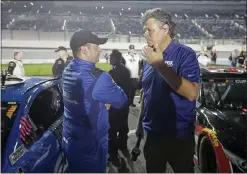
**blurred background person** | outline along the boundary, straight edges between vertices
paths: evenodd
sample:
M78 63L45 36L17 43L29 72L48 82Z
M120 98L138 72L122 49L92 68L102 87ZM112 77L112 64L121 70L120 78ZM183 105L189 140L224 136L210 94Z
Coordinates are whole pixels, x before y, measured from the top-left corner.
M23 59L23 53L21 52L14 52L14 58L13 60L9 62L8 67L8 73L15 76L20 77L24 77L25 75L25 71L24 66L22 61Z
M241 51L238 57L237 58L237 67L243 68L244 66L244 61L246 57L246 51Z
M216 65L217 59L217 54L215 44L212 48L211 53L211 64Z
M55 63L52 68L53 76L56 77L61 77L62 74L65 68L69 63L72 59L72 57L68 55L67 50L65 47L61 46L60 46L54 51L58 53L58 59L56 59Z
M237 59L239 54L239 52L236 48L231 54L229 58L229 59L231 63L231 67L236 67L237 63Z
M104 56L104 57L106 61L107 64L109 60L109 55L107 51Z
M138 80L139 74L138 76L139 66L139 54L138 56L135 52L135 47L132 43L129 47L128 53L124 54L124 56L123 57L126 63L125 64L126 67L130 70L131 80L130 96L130 106L131 106L135 107L134 100L136 90L138 87Z
M120 158L118 154L118 150L121 150L124 155L128 156L129 152L127 146L128 135L129 129L128 125L129 105L125 105L127 106L121 109L117 109L113 107L110 108L109 113L109 121L110 125L109 134L109 153L110 157L109 160L113 162L111 163L119 168L121 164ZM122 54L119 50L115 49L114 49L110 55L110 64L112 65L112 69L109 72L116 84L121 87L129 99L129 92L131 85L130 73L128 69L121 63L122 55Z

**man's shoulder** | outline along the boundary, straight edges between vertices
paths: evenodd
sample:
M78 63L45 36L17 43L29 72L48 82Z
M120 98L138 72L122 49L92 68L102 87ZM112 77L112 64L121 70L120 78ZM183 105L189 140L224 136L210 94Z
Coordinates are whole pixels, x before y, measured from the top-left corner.
M196 54L194 50L190 47L186 45L179 43L177 45L179 49L182 53L187 54L185 55L195 54L196 57Z
M93 68L90 72L91 76L92 76L97 79L99 76L100 78L100 74L101 76L105 71L99 68L95 68L97 67Z
M14 61L10 61L8 65L12 67L15 67L16 66L16 62Z

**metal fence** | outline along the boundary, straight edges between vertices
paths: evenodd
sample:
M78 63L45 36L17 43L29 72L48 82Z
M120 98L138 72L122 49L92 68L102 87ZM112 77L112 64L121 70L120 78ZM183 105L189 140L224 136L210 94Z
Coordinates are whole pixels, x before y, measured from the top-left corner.
M69 41L71 36L72 36L73 32L65 31L67 30L61 31L54 31L48 32L36 30L13 30L7 29L9 30L2 30L2 40L42 40L63 41ZM197 44L210 45L216 43L219 45L224 45L228 44L237 45L241 45L243 44L245 39L241 39L179 39L180 42L186 44ZM108 37L110 42L139 43L144 43L145 41L144 37L141 35L122 35L112 34ZM99 35L104 36L102 35L107 35L107 33L99 33Z

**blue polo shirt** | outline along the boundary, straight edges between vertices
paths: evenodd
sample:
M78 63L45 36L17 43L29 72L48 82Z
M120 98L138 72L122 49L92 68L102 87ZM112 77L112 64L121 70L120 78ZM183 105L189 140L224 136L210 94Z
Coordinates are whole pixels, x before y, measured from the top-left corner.
M175 92L163 78L159 72L149 64L144 63L143 70L143 77L142 82L144 94L144 115L143 126L145 130L160 133L164 135L173 137L176 136L184 136L188 134L193 128L196 115L195 109L196 105L196 101L190 101ZM182 44L178 43L174 40L172 41L164 52L163 55L165 63L170 67L180 76L192 82L199 83L200 77L200 71L198 61L196 57L196 53L190 48Z

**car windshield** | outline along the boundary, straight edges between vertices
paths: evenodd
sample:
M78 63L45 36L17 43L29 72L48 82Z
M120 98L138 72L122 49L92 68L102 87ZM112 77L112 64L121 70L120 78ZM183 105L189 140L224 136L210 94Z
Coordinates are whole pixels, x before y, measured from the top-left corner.
M19 104L15 102L1 102L1 140L2 150L3 150L9 133L12 127L12 125L16 116L17 111L19 106Z
M225 108L246 108L247 106L247 80L231 80L221 79L220 81L216 81L212 80L208 82L203 82L203 87L205 99L205 102L207 106Z

